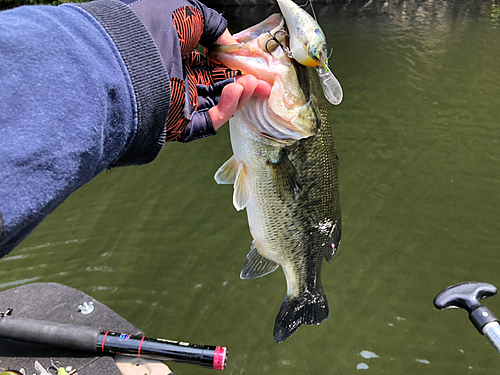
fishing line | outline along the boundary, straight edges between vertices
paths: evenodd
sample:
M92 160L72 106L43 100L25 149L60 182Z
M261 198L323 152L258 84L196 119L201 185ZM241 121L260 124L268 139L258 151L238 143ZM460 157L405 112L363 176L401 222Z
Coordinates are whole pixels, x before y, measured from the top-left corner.
M311 9L313 16L317 23L318 21L312 4L312 0L307 0L305 4L299 6L303 8L305 8L309 3L311 8Z

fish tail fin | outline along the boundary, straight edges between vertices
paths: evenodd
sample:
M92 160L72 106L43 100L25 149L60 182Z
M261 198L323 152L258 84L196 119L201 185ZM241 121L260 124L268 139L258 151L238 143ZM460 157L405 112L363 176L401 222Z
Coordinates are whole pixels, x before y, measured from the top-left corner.
M273 336L276 343L281 343L293 334L302 324L317 325L329 317L329 309L325 293L323 287L319 286L314 292L308 292L305 296L299 297L291 297L287 296L281 307L280 311L276 319Z

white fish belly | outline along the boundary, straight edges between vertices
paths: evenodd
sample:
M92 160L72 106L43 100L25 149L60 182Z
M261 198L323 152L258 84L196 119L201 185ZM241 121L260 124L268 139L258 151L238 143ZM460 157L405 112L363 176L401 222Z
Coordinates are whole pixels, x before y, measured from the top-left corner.
M264 144L251 130L252 125L247 122L244 115L239 110L230 122L231 141L235 158L238 164L243 163L247 172L246 180L249 196L246 208L249 226L259 253L264 256L282 266L288 264L283 246L286 246L282 237L286 219L286 206L279 196L271 174L268 162L279 153L279 148Z

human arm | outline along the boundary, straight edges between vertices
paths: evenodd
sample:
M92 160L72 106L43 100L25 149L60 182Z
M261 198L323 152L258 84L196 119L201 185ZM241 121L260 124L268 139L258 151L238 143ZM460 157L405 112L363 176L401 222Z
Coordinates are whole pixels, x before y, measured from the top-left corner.
M85 10L75 5L64 5L57 7L22 7L0 13L0 152L0 215L4 221L3 240L0 234L0 256L9 252L37 226L41 221L73 192L104 170L117 165L144 164L154 159L164 143L164 128L169 106L169 79L155 45L149 34L133 12L119 2L107 0L93 3L108 20L102 23Z
M72 193L104 170L119 166L144 164L152 161L160 151L167 136L165 124L171 108L171 71L177 72L173 64L170 71L152 35L134 11L124 4L114 0L98 0L78 5L67 4L56 7L33 6L18 8L0 13L0 144L0 257L8 253L24 239L40 222ZM247 98L252 85L242 78L222 89L219 105L213 110L216 126L229 117ZM216 35L215 41L225 33L225 25L220 35Z

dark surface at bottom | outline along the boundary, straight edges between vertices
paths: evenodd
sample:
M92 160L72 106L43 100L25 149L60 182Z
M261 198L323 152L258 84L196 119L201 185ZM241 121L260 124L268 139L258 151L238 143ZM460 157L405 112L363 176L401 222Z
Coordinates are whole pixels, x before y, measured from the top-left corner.
M81 291L56 283L34 283L11 289L0 293L0 311L4 311L11 307L13 308L12 316L63 323L102 328L102 329L134 335L142 335L142 332L112 310ZM63 366L73 365L77 370L79 375L121 375L111 356L99 356L94 353L79 352L66 349L26 343L3 339L0 339L0 370L8 369L17 370L24 368L27 374L38 374L34 367L34 362L38 361L46 370L50 365L52 361L58 361ZM79 307L84 302L93 302L94 309L92 313L85 315L80 312Z

